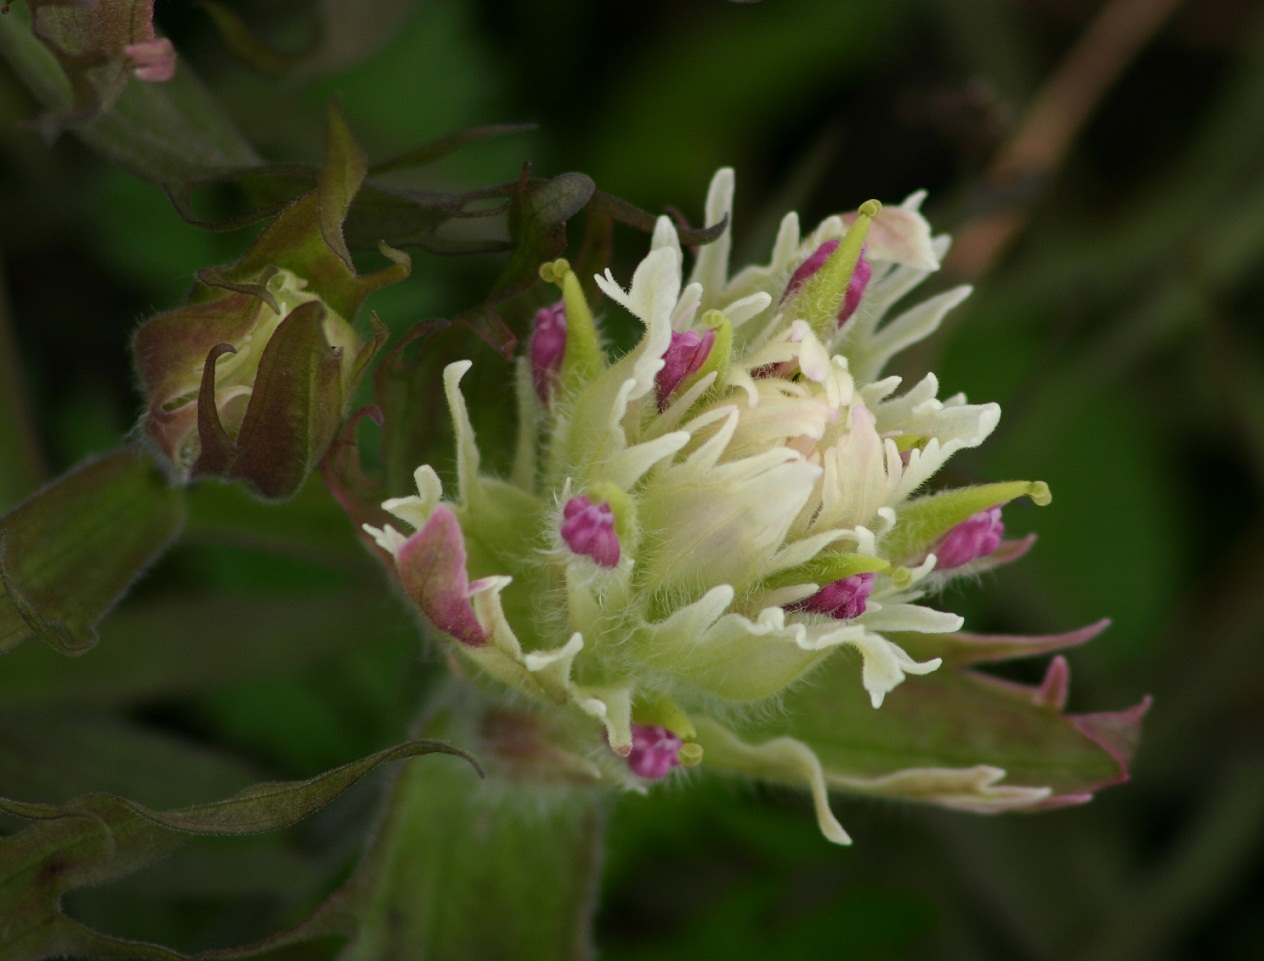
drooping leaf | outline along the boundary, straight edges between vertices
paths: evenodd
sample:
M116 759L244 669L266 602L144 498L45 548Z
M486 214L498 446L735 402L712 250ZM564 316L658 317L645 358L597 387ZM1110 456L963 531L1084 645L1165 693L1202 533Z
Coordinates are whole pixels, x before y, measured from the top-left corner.
M294 824L325 805L378 766L386 762L429 753L453 754L471 760L461 751L435 741L410 741L303 781L261 783L245 789L225 800L161 813L114 795L85 795L63 806L0 800L0 811L37 822L0 842L0 955L10 961L33 961L66 954L94 956L178 959L184 955L154 946L121 941L85 928L62 913L58 902L69 889L116 879L170 854L191 834L236 835L259 833Z
M0 519L0 579L5 593L0 599L0 653L34 636L65 653L79 653L96 643L96 625L154 559L162 553L180 530L184 513L183 499L144 451L137 447L126 447L80 467L51 484Z

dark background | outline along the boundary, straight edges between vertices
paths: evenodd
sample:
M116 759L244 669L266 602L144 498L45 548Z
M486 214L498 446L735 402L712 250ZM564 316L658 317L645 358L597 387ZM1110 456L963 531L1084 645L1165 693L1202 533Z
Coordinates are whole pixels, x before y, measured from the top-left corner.
M935 342L901 362L906 372L935 368L946 390L1001 403L1005 417L989 444L952 464L960 479L1038 477L1052 486L1053 506L1020 516L1041 538L1026 560L946 599L976 629L1050 633L1111 616L1109 632L1072 656L1071 710L1113 710L1155 696L1132 781L1077 809L992 819L864 801L837 803L856 846L839 851L820 839L804 797L708 779L613 803L599 944L612 961L713 957L1143 961L1264 958L1264 366L1264 15L1248 0L1186 2L1151 33L1141 13L1125 18L1121 44L1140 48L1088 95L1063 151L1029 111L1076 90L1074 49L1105 5L1095 0L765 0L757 5L704 0L375 0L356 25L371 55L316 76L264 81L236 62L196 7L159 2L158 21L267 159L318 159L325 102L336 93L367 152L378 159L470 124L533 119L540 129L470 148L413 179L428 186L467 187L514 178L525 159L543 176L581 169L603 189L655 213L672 207L698 223L707 180L722 163L737 167L736 248L739 262L766 257L779 214L795 207L808 223L874 196L889 202L926 187L931 224L961 241L945 272L978 285ZM419 652L413 628L352 541L348 526L313 489L288 516L289 533L196 510L187 536L104 626L101 647L68 666L49 651L22 648L0 666L0 793L48 801L109 787L157 804L169 799L183 756L222 776L182 785L201 800L238 776L302 777L402 738L420 694L442 666ZM177 305L197 268L237 258L250 233L206 234L181 222L160 190L105 164L69 135L48 148L22 123L37 111L21 84L0 66L0 403L10 428L0 435L0 507L128 434L142 406L128 363L128 337L145 315ZM109 888L74 894L70 912L120 933L196 948L259 935L292 919L352 864L371 815L372 784L283 837L194 843L174 859ZM394 330L474 304L498 273L496 256L450 259L416 253L413 277L370 301ZM234 4L267 39L296 50L311 37L311 4L294 0ZM644 236L619 227L615 250L624 271L644 247ZM1006 159L1020 133L1037 158L1015 176ZM985 227L1010 216L1010 242L991 247ZM22 744L32 716L44 717L42 743ZM197 654L162 658L177 636ZM29 764L32 749L64 763ZM230 624L231 644L207 627Z

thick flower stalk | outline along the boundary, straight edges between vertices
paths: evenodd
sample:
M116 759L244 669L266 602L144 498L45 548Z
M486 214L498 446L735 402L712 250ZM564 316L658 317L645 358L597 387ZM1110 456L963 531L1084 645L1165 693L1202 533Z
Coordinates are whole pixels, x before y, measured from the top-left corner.
M1005 771L986 765L948 771L923 767L877 777L827 771L814 748L792 736L795 720L787 716L783 735L752 744L741 733L753 717L775 725L788 695L820 682L823 665L841 659L849 675L840 699L863 687L874 726L883 724L883 700L908 677L937 671L942 658L912 654L960 637L961 617L937 609L930 599L948 580L1019 555L1028 543L1001 540L1000 505L1021 497L1047 504L1047 486L1023 481L927 492L927 484L953 453L982 443L999 421L998 406L940 397L933 374L901 392L900 378L880 376L892 354L930 334L969 290L957 288L887 318L895 304L937 267L948 239L932 238L916 195L897 208L866 202L855 216L830 218L805 238L793 213L784 220L769 264L728 275L729 233L701 249L687 279L677 231L664 217L626 290L608 273L595 279L607 298L642 324L640 343L619 359L607 359L591 309L565 260L544 265L541 276L562 289L560 302L539 312L529 354L518 363L520 436L511 478L485 476L460 384L471 363L450 364L443 378L457 437L457 487L446 494L432 466L416 470L417 493L382 505L406 527L365 528L394 560L403 590L439 631L453 639L476 676L571 716L576 748L594 777L636 787L699 763L809 785L825 835L846 840L826 801L829 786L915 797L980 810L1036 805L1054 794L1049 787L996 787ZM733 173L722 169L713 182L706 212L711 223L730 213Z

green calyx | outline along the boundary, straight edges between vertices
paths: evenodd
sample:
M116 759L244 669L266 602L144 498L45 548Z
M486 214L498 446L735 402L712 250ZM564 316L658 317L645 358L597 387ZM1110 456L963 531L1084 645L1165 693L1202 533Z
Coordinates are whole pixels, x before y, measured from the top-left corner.
M929 551L936 541L957 525L979 512L1021 497L1027 497L1038 506L1047 506L1052 499L1048 485L1041 481L1013 481L980 485L950 490L916 499L899 509L897 524L882 540L881 547L888 558L897 563L912 562Z
M860 205L857 218L839 244L819 270L806 280L792 296L789 311L794 318L806 320L819 336L829 336L834 332L840 307L843 303L872 221L881 209L881 202L870 200Z
M725 372L730 366L733 347L733 325L726 316L718 310L707 310L701 318L701 326L715 330L716 335L715 340L705 362L683 387L687 387L714 372L718 377L712 387L713 390L723 387L722 380Z
M598 376L605 369L605 360L593 315L584 296L578 279L565 258L541 265L540 278L561 288L566 314L566 345L561 372L562 387L568 393L572 393Z
M766 589L775 589L810 583L823 587L834 582L858 574L888 572L892 566L884 559L853 553L820 554L805 563L773 575L760 585Z

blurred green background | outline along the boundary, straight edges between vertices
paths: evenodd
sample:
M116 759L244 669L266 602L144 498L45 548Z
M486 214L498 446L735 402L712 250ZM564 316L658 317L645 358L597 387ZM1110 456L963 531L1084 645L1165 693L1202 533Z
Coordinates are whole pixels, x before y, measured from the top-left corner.
M610 960L698 958L1152 961L1264 958L1264 253L1264 10L1247 0L1179 4L1152 35L1131 15L1141 47L1104 86L1066 147L1011 184L998 177L998 160L1104 5L1097 0L768 0L755 4L702 0L373 0L339 28L344 53L278 82L252 75L191 3L158 3L158 22L268 160L317 160L326 101L340 95L352 129L375 160L472 124L533 120L539 129L466 149L409 182L451 189L513 179L525 160L542 176L580 169L605 190L655 213L674 208L698 224L707 180L722 163L739 172L734 225L739 262L765 258L779 214L796 207L808 223L873 196L891 202L926 187L931 224L971 244L954 269L978 288L935 342L903 361L902 372L936 369L946 390L1002 403L1003 423L985 448L953 460L958 479L1032 477L1050 482L1052 508L1006 514L1012 532L1041 534L1027 559L945 599L974 629L1045 633L1113 617L1109 632L1072 656L1072 711L1113 710L1156 696L1131 782L1078 809L994 819L870 802L838 802L856 846L838 851L820 838L804 797L705 778L613 803L598 944ZM232 488L201 488L184 538L104 625L99 648L72 662L31 643L0 661L0 794L50 802L105 788L160 806L208 799L259 777L303 777L403 738L423 692L443 670L328 498L315 487L282 509L254 506ZM129 433L142 406L127 359L130 333L147 314L177 305L197 268L237 258L251 233L209 234L182 223L160 190L106 164L70 135L46 146L24 123L38 111L22 85L0 66L0 509ZM172 859L120 883L72 895L69 911L114 932L195 949L257 937L300 916L352 865L368 829L378 778L284 836L193 842ZM370 299L392 330L469 307L483 296L503 261L415 254L413 278ZM310 40L313 2L256 0L232 4L264 38L295 50ZM979 226L1001 213L1015 216L1013 242L989 254ZM626 273L645 237L616 228L616 271Z

